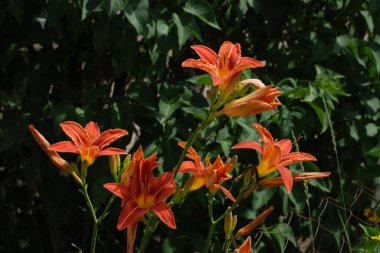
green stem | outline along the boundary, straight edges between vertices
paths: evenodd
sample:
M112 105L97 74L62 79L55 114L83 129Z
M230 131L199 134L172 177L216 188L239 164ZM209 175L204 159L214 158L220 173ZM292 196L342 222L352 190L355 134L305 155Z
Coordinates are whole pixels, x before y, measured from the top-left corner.
M141 253L145 252L147 246L149 242L152 235L158 226L160 221L161 220L158 220L157 216L153 215L148 219L148 224L146 225L146 229L144 230L144 234L138 250L137 253Z
M214 221L212 207L214 195L212 193L209 197L208 202L208 209L210 220L210 225L207 237L203 251L203 253L207 253L209 249L211 242L212 236L215 230L216 225L222 221L227 215L239 206L238 203L242 198L243 196L243 191L241 191L232 206L227 209L220 217L215 220Z
M91 242L90 253L95 253L96 244L97 240L98 230L100 224L106 216L108 213L108 211L112 204L115 199L115 195L112 195L108 201L108 202L105 208L99 218L96 215L96 213L90 198L87 191L88 187L84 177L81 178L83 182L81 191L85 199L92 218L94 222L92 233Z
M208 253L211 241L212 236L215 230L215 228L217 224L216 222L212 222L210 225L207 237L206 242L204 246L203 253Z
M323 90L319 87L320 95L322 99L325 111L327 116L327 120L330 131L333 147L334 152L337 165L338 176L339 178L340 194L341 200L344 208L343 212L343 216L344 220L342 220L341 213L341 211L338 211L339 217L341 221L344 233L347 240L348 248L349 252L353 252L351 247L349 231L346 227L348 223L348 218L346 212L346 205L343 182L343 178L342 176L338 153L336 140L333 125L329 111L325 99Z

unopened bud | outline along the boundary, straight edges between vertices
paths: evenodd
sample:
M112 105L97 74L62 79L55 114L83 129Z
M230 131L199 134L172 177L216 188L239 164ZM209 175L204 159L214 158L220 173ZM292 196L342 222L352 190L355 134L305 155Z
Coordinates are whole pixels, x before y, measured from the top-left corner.
M111 173L113 176L117 175L118 171L119 171L121 162L120 161L120 155L116 154L117 155L113 155L109 156L109 165Z
M270 207L264 211L248 224L242 228L238 230L238 231L235 236L236 238L241 237L243 237L253 232L256 227L265 220L265 219L273 210L274 209L272 205L271 207Z
M253 184L251 183L255 183L255 169L253 165L249 165L245 171L244 173L243 188L243 189L247 189Z
M229 214L225 216L224 223L224 231L226 235L226 239L228 240L236 225L237 221L237 216L232 214L232 212L229 213Z
M186 182L183 188L184 191L182 192L185 194L187 194L191 189L193 185L195 180L195 176L192 175Z
M128 154L124 160L123 163L122 167L122 171L125 171L129 165L131 160L131 154Z

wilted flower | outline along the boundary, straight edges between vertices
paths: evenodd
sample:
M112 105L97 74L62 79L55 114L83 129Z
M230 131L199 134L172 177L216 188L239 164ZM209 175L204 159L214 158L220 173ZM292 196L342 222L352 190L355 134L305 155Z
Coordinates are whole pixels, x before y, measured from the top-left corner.
M315 157L307 153L298 152L294 152L290 153L292 147L292 143L289 139L285 139L280 141L275 141L269 131L259 124L254 123L253 125L259 133L263 142L263 148L259 143L252 141L248 141L242 142L232 147L232 149L238 149L243 148L254 149L261 154L261 160L257 168L258 173L259 177L263 177L277 170L279 171L288 192L290 192L292 188L293 182L293 178L291 173L285 166L296 163L307 161L316 161Z
M80 155L82 161L86 161L88 166L92 164L96 158L98 156L122 154L127 154L124 150L116 148L105 148L110 144L120 138L128 134L128 131L121 129L110 129L105 131L101 133L97 124L91 121L84 128L79 124L75 122L71 121L67 121L60 124L62 129L73 141L64 141L53 144L49 147L50 151L62 152L75 153Z

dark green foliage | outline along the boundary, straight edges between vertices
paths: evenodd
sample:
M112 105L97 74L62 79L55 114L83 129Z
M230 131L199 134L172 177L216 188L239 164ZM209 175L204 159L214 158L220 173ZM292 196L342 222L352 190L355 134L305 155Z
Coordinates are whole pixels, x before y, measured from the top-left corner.
M369 239L358 240L364 233L359 224L365 206L373 206L376 201L370 190L355 192L364 186L373 190L379 186L380 128L380 4L378 0L358 1L349 0L307 1L244 0L234 1L179 0L175 1L80 0L64 1L9 0L0 2L0 177L1 214L0 252L75 252L73 244L88 252L92 222L74 180L54 167L26 130L31 122L52 143L66 138L57 125L62 121L73 120L84 124L93 119L103 130L117 127L127 129L131 134L117 143L120 148L128 145L133 132L138 138L131 151L142 145L146 154L157 153L163 162L160 170L171 171L181 152L176 142L187 139L189 129L194 129L206 113L208 103L203 95L211 80L198 71L180 68L183 60L196 57L190 48L191 44L203 44L217 50L224 40L241 43L243 55L266 61L266 67L245 74L279 86L284 94L280 99L284 105L278 111L247 118L220 118L207 129L196 146L202 156L239 154L240 163L257 163L256 154L248 151L230 152L230 146L244 140L257 140L257 134L250 124L257 121L268 127L278 139L304 136L298 143L301 150L316 155L318 163L304 165L306 171L332 171L330 180L311 181L308 188L311 213L309 218L303 183L297 184L291 194L286 194L283 188L260 191L244 202L239 210L238 228L244 225L266 206L273 204L275 209L262 228L253 233L253 246L261 252L298 252L303 244L311 251L311 239L319 252L347 252L348 247L337 210L346 205L351 246L362 245ZM186 202L174 208L178 229L173 231L161 225L147 252L194 252L202 249L208 226L205 192L201 190L190 195ZM121 252L125 244L125 232L116 232L116 223L120 206L116 203L100 229L98 252ZM99 158L88 174L96 204L101 206L108 193L100 185L110 179L106 158ZM339 180L328 120L332 119L343 180ZM214 252L219 252L223 236L221 227L215 238ZM339 184L343 184L346 203L342 203ZM230 204L220 202L217 214ZM309 223L314 231L315 239L310 238ZM295 165L292 171L301 171ZM70 160L75 156L65 155Z

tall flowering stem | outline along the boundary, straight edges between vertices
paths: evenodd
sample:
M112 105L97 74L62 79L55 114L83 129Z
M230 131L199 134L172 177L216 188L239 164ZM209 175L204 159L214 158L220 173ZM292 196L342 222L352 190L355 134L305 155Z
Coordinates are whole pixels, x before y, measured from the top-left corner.
M91 200L88 194L88 186L84 177L82 177L82 181L83 181L82 187L80 191L83 195L86 201L87 206L89 210L94 223L93 225L90 250L91 253L95 253L97 239L98 231L99 226L108 213L109 209L114 201L116 196L112 195L109 199L106 206L103 211L99 217L97 217L96 212L94 208Z

